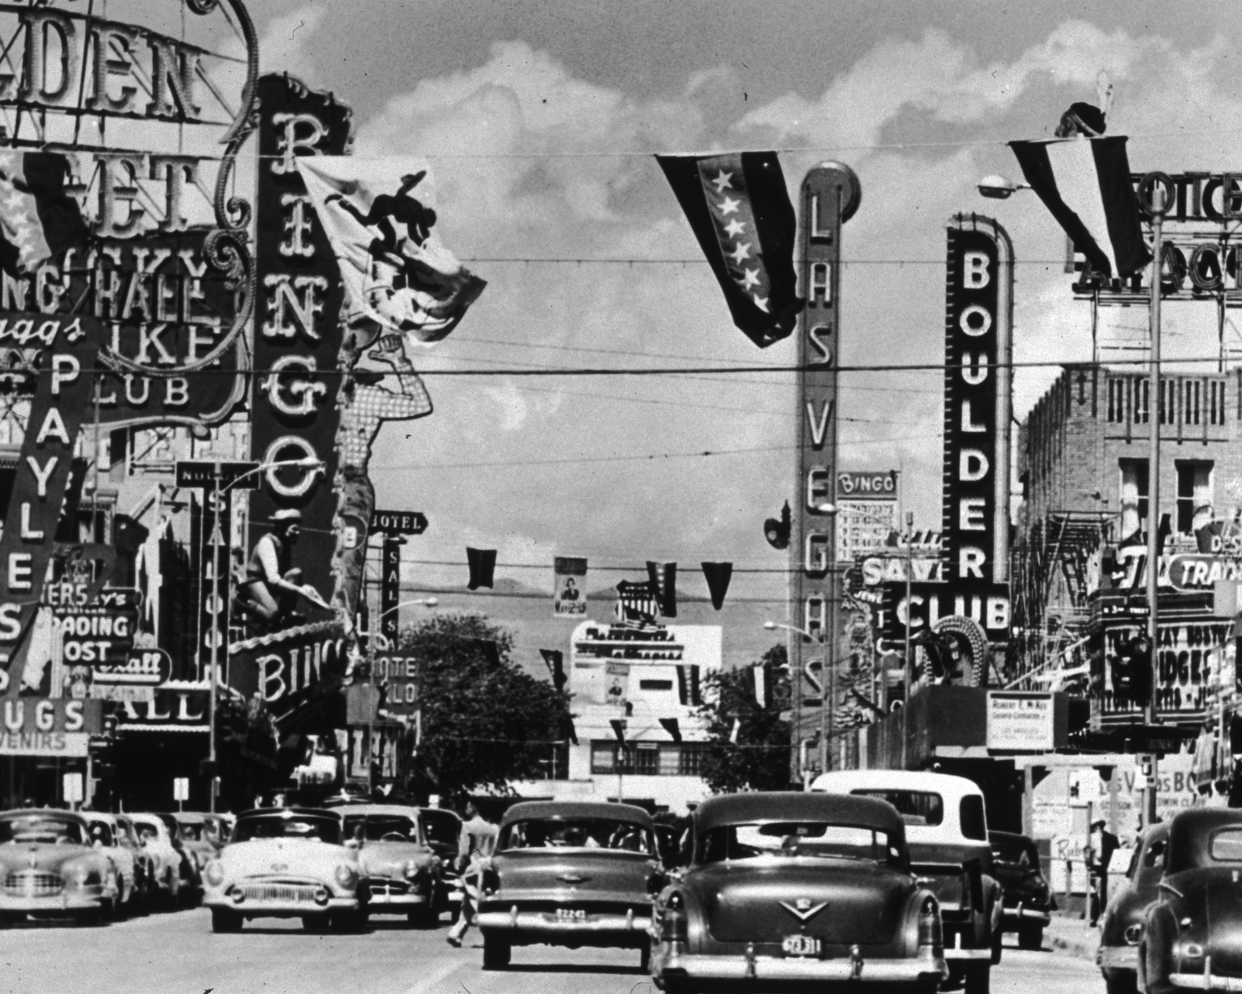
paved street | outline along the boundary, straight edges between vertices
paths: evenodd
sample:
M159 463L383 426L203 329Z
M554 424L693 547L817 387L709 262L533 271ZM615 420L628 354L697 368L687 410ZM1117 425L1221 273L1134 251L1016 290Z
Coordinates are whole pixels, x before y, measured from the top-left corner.
M368 935L304 934L296 922L249 925L241 935L212 935L208 913L201 909L88 929L54 924L27 925L0 934L0 994L42 992L124 992L128 994L240 994L246 992L302 994L362 992L382 994L652 994L650 979L638 973L637 953L607 950L569 950L535 946L515 950L511 969L502 973L482 973L478 934L472 932L466 948L455 950L444 942L446 926L434 931L410 931L399 919L378 918ZM992 989L998 993L1060 994L1104 989L1098 973L1089 962L1046 950L1034 953L1008 948L1002 966L994 970Z

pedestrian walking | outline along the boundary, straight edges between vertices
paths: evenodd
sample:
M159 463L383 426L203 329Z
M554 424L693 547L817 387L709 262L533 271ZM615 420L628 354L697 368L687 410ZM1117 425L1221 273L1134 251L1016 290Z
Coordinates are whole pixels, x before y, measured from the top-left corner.
M466 820L461 826L457 867L461 875L463 891L460 916L446 937L446 941L455 947L460 947L464 936L475 916L477 908L482 865L495 851L499 827L482 816L474 803L470 802L466 807Z
M1114 853L1119 846L1118 836L1106 830L1106 822L1101 819L1092 822L1087 863L1091 881L1090 906L1089 910L1090 924L1094 927L1108 902L1108 870Z

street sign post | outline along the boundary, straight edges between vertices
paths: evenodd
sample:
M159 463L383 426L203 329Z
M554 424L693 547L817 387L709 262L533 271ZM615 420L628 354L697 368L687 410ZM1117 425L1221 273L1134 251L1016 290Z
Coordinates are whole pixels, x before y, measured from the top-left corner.
M176 486L180 488L196 488L211 489L215 486L217 462L211 460L177 460L175 466ZM260 476L257 472L261 464L256 461L219 461L220 483L222 487L236 486L241 489L258 489Z
M183 810L183 805L185 801L189 799L189 778L180 778L174 778L174 799L178 802L179 808L179 812Z
M422 512L375 510L372 515L372 529L390 536L411 535L419 535L426 531L428 524L428 520Z

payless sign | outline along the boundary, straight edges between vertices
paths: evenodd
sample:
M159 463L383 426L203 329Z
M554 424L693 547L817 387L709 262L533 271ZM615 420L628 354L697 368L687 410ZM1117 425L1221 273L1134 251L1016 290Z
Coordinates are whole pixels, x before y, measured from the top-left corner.
M994 588L993 596L1007 596L1009 526L1008 522L1011 402L1013 252L1007 233L995 221L973 215L957 215L948 225L944 449L943 536L944 577L951 593L954 585Z

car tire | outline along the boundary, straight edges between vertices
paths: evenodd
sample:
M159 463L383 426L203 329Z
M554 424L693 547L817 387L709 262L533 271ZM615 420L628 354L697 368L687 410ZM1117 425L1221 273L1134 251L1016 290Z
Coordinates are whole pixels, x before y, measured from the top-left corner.
M991 962L971 961L964 966L964 975L963 994L990 994L990 980Z
M1108 994L1137 994L1138 988L1137 972L1128 970L1111 970L1109 971L1102 971L1105 983L1105 989Z
M1042 925L1024 925L1019 928L1018 939L1020 948L1024 950L1037 951L1042 950L1044 929Z
M212 908L212 930L216 933L236 933L241 931L243 926L243 918L241 914L224 908Z
M511 943L490 934L485 933L483 939L483 970L503 970L509 965L511 958Z

